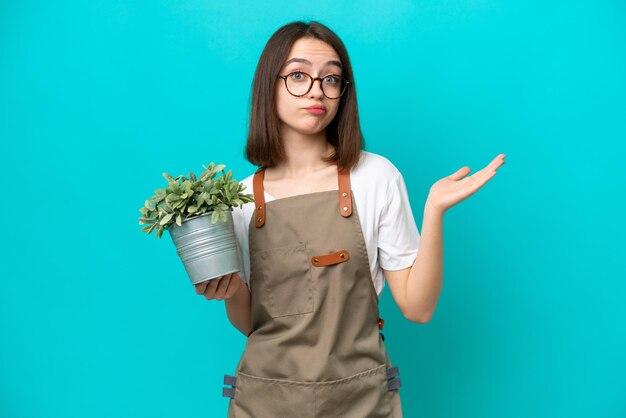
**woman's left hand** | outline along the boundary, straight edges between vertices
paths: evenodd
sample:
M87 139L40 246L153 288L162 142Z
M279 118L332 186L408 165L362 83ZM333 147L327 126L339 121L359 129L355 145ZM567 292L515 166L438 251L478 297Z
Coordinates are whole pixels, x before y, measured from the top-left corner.
M446 210L470 196L479 189L496 174L496 170L506 162L504 160L505 154L498 154L487 166L468 177L464 177L470 172L470 168L466 166L462 167L453 174L439 180L432 185L426 201L426 205L443 214Z

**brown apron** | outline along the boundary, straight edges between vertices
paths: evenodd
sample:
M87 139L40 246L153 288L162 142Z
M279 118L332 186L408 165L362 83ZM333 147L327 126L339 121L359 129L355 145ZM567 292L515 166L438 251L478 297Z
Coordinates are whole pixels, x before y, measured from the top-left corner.
M228 418L387 417L402 418L401 402L398 390L400 383L398 366L392 367L380 330L384 322L379 316L378 297L372 281L367 252L350 185L350 171L338 171L339 189L292 196L265 203L263 186L264 168L259 168L252 177L256 209L249 228L251 310L252 328L234 376L225 375L224 381L223 396L229 397Z

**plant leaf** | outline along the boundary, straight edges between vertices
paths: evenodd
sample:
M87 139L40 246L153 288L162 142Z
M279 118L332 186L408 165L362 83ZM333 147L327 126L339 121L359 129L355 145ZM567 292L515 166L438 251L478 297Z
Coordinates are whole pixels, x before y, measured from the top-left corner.
M175 214L171 213L164 216L159 223L161 225L165 225L171 220L174 215Z

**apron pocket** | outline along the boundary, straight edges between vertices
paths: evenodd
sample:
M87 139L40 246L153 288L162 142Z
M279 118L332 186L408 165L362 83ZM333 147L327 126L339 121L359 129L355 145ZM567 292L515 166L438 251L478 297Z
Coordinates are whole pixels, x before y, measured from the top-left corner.
M388 382L386 374L387 368L384 364L375 368L345 379L330 383L317 385L315 396L315 416L324 417L353 417L388 418L392 416L392 393L387 389Z
M314 311L314 296L310 261L306 251L306 243L298 244L257 251L254 255L255 271L259 273L253 278L260 281L261 304L265 306L272 318L293 315L310 313Z
M311 385L294 383L278 380L258 377L237 373L237 383L234 397L229 405L228 418L313 418L321 415L314 415L314 409L315 400L314 389Z

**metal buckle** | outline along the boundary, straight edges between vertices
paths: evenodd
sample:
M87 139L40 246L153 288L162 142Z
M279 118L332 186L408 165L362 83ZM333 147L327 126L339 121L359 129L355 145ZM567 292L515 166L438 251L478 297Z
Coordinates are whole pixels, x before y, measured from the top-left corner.
M399 376L399 369L398 365L387 369L388 386L388 390L396 390L400 388L401 386L401 380L396 376Z
M222 396L225 397L234 398L235 394L236 381L236 377L234 376L228 375L224 375L224 379L223 381L225 385L232 385L232 387L224 387L222 392Z

